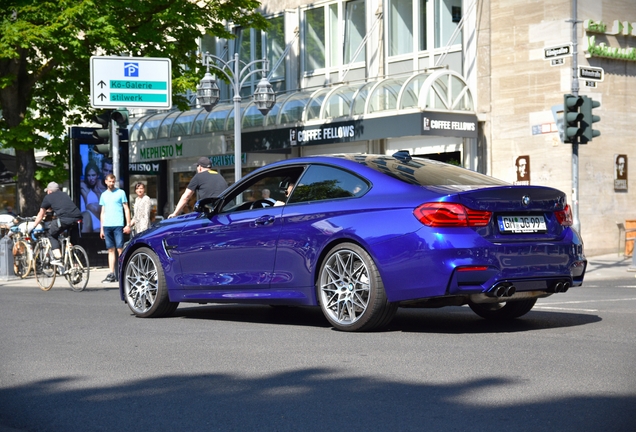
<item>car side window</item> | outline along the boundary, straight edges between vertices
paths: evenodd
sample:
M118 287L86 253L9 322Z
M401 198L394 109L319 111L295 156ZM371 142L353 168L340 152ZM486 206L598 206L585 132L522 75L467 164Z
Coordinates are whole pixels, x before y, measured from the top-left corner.
M369 189L369 185L365 180L350 172L338 168L316 164L309 167L298 181L290 196L288 203L306 202L342 198L349 198L363 195Z
M288 168L281 170L270 171L241 184L228 195L224 199L223 203L220 209L220 213L225 213L249 210L274 206L276 202L281 200L286 201L285 189L281 189L281 185L299 177L305 166L300 167Z

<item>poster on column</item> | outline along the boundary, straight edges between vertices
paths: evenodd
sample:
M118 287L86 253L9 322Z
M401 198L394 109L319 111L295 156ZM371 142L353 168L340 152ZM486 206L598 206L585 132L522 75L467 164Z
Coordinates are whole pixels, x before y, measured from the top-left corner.
M516 158L515 163L516 181L513 182L513 184L518 185L530 185L530 159L529 155L523 155Z
M615 154L614 157L614 191L625 192L628 190L628 159L626 154Z

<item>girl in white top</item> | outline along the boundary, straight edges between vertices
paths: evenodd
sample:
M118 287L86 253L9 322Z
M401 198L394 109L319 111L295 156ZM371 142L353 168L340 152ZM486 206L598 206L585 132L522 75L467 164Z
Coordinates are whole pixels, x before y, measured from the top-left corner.
M140 182L135 185L135 192L137 196L135 200L133 212L133 217L130 225L135 228L135 232L138 234L149 228L150 224L151 200L145 193L145 185Z

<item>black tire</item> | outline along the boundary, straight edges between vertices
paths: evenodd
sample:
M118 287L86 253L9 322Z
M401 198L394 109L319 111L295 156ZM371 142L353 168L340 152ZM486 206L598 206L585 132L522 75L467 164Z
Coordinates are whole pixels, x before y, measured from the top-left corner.
M164 273L157 255L150 249L145 247L136 250L126 262L123 269L123 285L125 300L131 310L136 316L144 318L157 318L171 315L178 308L179 302L170 302Z
M512 301L504 303L469 303L469 307L479 316L486 319L497 320L511 320L522 316L528 313L536 303L537 299L524 300Z
M341 331L369 331L378 329L387 325L393 318L397 309L397 304L388 303L383 283L376 266L371 257L364 249L357 245L350 243L342 243L331 249L326 256L321 266L316 287L317 300L325 316L332 326Z
M36 281L42 290L47 291L51 289L55 281L57 266L50 264L50 259L48 251L48 248L43 248L39 242L35 247L34 256L34 269Z
M79 292L84 290L88 283L90 272L90 267L87 253L82 247L77 245L72 247L69 253L71 254L68 258L68 262L65 257L65 272L64 276L71 287L73 291Z
M29 256L30 248L28 244L23 240L19 240L14 244L13 249L14 269L14 273L18 276L23 279L27 277L31 270L31 260Z

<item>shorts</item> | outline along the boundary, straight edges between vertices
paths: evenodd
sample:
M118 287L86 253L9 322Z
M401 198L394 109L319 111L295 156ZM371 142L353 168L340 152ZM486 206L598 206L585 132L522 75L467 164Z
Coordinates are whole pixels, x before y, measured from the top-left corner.
M118 249L122 249L124 245L124 240L123 227L120 226L116 227L103 227L104 236L107 249L117 248Z

